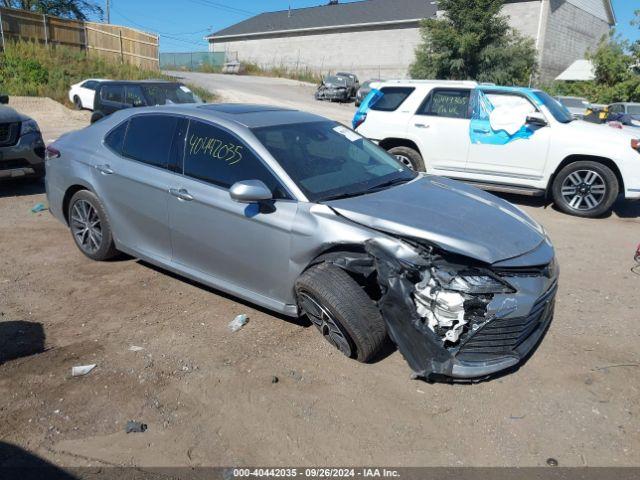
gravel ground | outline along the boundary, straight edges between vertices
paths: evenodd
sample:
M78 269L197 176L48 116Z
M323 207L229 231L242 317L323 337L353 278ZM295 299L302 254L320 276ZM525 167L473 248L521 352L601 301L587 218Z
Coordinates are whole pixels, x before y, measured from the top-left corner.
M42 184L22 181L0 183L0 437L62 466L109 465L163 466L248 465L543 466L551 456L562 466L631 466L640 464L640 366L638 314L640 277L631 273L633 251L640 240L640 203L621 203L609 219L587 220L566 216L539 202L519 197L508 197L545 226L555 244L562 271L555 320L536 354L514 374L475 385L429 384L409 379L409 368L396 350L370 366L350 361L332 349L308 323L286 319L130 258L100 264L86 259L75 247L68 230L47 213L29 213L35 203L45 201ZM47 139L87 123L87 112L73 112L43 99L16 100L14 105L40 122ZM242 100L274 94L269 103L295 103L280 81L242 78L249 86L240 88L233 79L217 91L227 98ZM230 333L227 323L242 312L251 318L241 331ZM149 426L145 433L125 434L127 420L140 420ZM86 377L70 377L72 365L98 364ZM323 105L338 121L351 106ZM212 85L230 77L211 76ZM304 98L312 87L301 85Z

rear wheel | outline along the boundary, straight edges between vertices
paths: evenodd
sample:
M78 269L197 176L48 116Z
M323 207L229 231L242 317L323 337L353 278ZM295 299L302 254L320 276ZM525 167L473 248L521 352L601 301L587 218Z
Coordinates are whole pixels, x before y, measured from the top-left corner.
M578 161L565 166L556 176L552 186L552 193L554 202L559 209L566 213L578 216L591 218L600 216L610 210L619 193L619 184L616 176L610 168L600 163L592 161Z
M74 240L81 252L91 259L99 261L107 260L117 255L109 222L105 212L97 196L87 190L82 190L74 194L69 203L68 217L70 229Z
M81 110L83 107L82 103L79 97L77 95L73 97L74 108L77 110Z
M330 264L322 264L311 268L301 275L296 284L297 301L301 311L316 327L327 341L347 356L362 362L370 361L379 353L387 338L385 322L375 304L360 286L343 270Z
M402 164L411 169L415 171L419 171L423 172L426 171L422 157L419 152L412 148L403 146L397 146L399 147L394 147L388 150L388 152L396 157Z

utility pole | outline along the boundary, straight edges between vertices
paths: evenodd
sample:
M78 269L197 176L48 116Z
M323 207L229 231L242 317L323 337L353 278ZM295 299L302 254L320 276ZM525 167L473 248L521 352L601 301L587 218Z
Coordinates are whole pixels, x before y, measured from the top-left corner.
M106 0L106 23L110 24L110 0Z

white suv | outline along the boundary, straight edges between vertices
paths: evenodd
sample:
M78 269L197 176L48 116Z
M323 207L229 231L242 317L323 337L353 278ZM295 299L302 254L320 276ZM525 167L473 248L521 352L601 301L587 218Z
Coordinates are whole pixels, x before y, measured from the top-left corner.
M585 217L597 217L610 210L620 193L627 199L640 199L640 142L630 133L574 119L567 109L545 92L527 88L490 86L467 81L410 81L389 81L377 84L356 113L353 126L359 133L373 140L412 168L473 183L483 189L530 195L549 195L560 209L568 213Z

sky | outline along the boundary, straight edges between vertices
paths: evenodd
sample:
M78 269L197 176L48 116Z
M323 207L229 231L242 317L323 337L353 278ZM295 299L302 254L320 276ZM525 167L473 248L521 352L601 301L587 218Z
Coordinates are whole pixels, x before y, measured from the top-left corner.
M265 11L284 10L288 8L299 8L329 3L325 0L154 0L111 0L111 22L113 23L158 33L161 38L160 50L164 52L206 51L208 45L202 38L209 32L218 30ZM612 0L618 21L616 29L623 37L632 40L640 39L640 27L628 25L632 18L634 9L640 9L639 0ZM104 7L106 0L95 0ZM341 0L342 4L355 0Z

